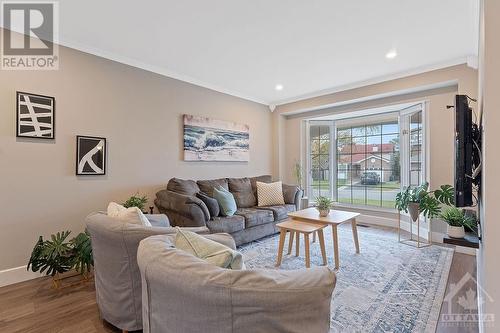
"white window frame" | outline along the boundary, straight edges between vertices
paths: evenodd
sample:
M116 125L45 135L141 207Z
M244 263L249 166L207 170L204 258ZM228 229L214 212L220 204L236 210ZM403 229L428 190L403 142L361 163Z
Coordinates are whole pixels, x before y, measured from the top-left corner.
M330 195L336 202L337 172L337 158L336 149L337 135L336 121L363 116L369 116L379 114L393 113L396 111L372 113L363 110L335 115L331 120L314 120L308 119L304 120L305 138L305 160L306 168L305 191L310 203L314 203L315 198L311 197L312 174L311 165L311 145L310 128L311 124L318 125L330 125L330 171L329 175L330 191ZM420 101L409 107L398 111L398 125L400 129L400 166L401 188L409 185L409 160L408 156L409 152L406 145L409 135L403 135L404 126L409 125L409 115L421 111L422 113L422 156L424 160L422 164L421 177L425 181L429 182L429 154L430 150L428 144L428 119L427 115L428 101ZM380 207L364 205L358 205L342 203L336 203L338 206L371 211L396 212L395 208ZM402 148L405 143L404 150Z

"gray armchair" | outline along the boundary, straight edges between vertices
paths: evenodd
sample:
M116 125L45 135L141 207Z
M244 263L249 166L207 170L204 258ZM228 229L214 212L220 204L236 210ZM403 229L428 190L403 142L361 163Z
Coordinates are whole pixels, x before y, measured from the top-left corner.
M143 329L145 333L159 333L198 332L211 333L282 332L297 333L307 332L318 333L328 332L330 324L330 306L332 294L336 281L335 275L327 266L293 271L273 270L228 270L217 267L174 247L174 238L170 235L161 235L147 238L140 243L138 251L138 262L142 278L143 312ZM230 236L217 235L216 241L230 240Z
M137 249L141 240L153 235L172 234L176 232L170 225L167 217L163 214L145 215L154 227L144 227L139 225L123 223L102 213L95 213L88 216L86 220L87 228L90 234L94 260L94 271L96 294L97 301L102 319L125 331L129 331L142 329L141 296L141 285L140 274L137 262ZM190 230L200 233L209 233L206 227L201 228L190 228Z

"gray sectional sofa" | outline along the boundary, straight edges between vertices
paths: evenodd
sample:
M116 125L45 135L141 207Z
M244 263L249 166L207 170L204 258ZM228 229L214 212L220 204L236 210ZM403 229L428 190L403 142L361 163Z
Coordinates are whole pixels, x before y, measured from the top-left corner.
M278 232L276 223L286 219L289 212L299 209L302 192L297 186L283 185L284 205L260 207L257 206L257 196L256 181L270 183L273 179L268 175L249 178L225 178L209 180L185 180L173 178L169 181L166 189L159 191L156 195L155 204L161 213L166 214L169 218L171 225L185 227L197 227L206 226L213 233L230 233L238 246ZM221 186L230 191L235 198L238 209L233 216L212 216L208 207L200 197L200 192L211 198L214 186Z

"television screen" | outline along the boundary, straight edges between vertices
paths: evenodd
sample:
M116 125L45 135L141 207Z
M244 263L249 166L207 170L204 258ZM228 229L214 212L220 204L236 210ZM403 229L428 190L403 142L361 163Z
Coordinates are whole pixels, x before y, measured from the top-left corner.
M456 95L455 100L455 173L455 206L460 207L473 206L473 196L472 189L473 177L472 179L473 167L473 132L472 111L469 106L467 95Z

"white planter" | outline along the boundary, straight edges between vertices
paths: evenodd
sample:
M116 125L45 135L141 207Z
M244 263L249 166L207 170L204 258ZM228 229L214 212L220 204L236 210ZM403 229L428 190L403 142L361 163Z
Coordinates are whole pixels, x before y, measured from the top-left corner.
M330 211L330 209L321 209L321 210L318 208L317 208L319 212L320 217L325 217L329 215Z
M459 227L447 225L447 233L449 237L456 238L464 238L465 236L465 231L463 226Z

